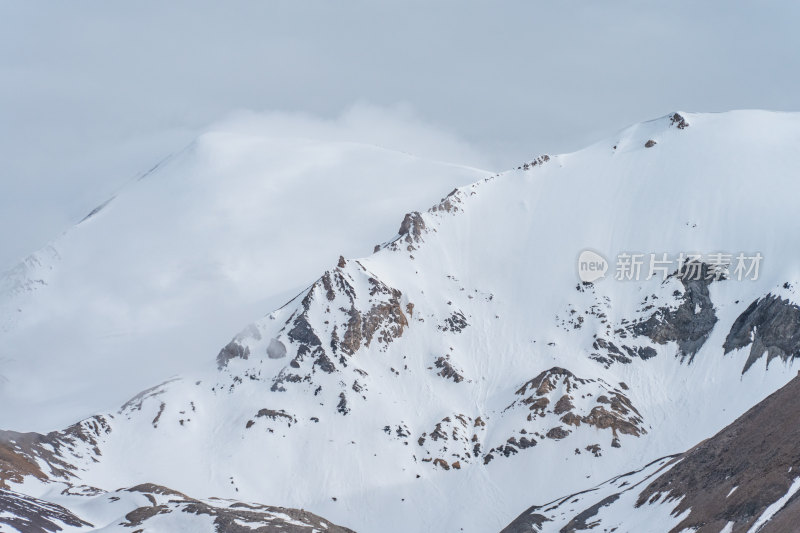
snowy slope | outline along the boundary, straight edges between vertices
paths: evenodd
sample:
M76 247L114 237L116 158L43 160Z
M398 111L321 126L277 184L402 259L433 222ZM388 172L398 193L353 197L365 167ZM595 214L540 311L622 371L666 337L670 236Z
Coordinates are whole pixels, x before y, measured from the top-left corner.
M669 116L635 126L577 153L541 157L517 169L460 188L430 209L396 218L399 231L370 256L328 262L324 275L288 303L245 328L218 353L214 367L201 368L141 393L118 410L84 422L80 428L35 439L5 435L10 450L40 465L42 477L104 489L154 483L204 498L217 496L305 509L356 531L498 531L535 502L551 501L687 449L718 431L795 376L800 346L798 243L794 211L799 165L800 115L734 111L726 114ZM580 284L576 270L579 252L589 247L612 259L619 253L760 252L764 258L758 280L686 281L677 277ZM38 498L49 498L51 484L11 469L2 476L12 487ZM53 470L54 458L71 466Z
M484 171L423 159L369 145L261 135L257 127L233 121L212 129L187 148L165 160L45 248L30 256L0 280L0 428L47 430L68 424L101 408L111 408L151 384L210 361L207 356L243 324L285 302L341 254L364 255L396 228L396 214L433 202L445 191L487 175Z

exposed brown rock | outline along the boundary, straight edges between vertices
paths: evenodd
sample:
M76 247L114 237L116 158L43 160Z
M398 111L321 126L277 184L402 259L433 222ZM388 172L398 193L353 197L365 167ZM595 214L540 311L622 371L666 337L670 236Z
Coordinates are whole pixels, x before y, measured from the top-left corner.
M450 466L446 460L439 458L437 458L433 460L433 464L436 466L440 466L441 467L445 470L450 470Z
M555 415L560 415L568 411L573 410L574 406L571 401L571 397L568 395L563 395L558 401L555 406L553 411Z
M563 428L559 426L560 427L555 427L549 430L546 435L549 439L560 440L566 437L570 434L570 431Z

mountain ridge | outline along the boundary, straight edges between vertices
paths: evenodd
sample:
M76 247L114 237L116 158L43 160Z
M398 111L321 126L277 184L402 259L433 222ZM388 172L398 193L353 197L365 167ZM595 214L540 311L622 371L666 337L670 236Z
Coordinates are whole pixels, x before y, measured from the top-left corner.
M145 392L117 412L100 415L111 429L86 456L71 460L80 482L99 487L132 486L146 481L188 492L305 508L356 530L499 530L532 501L546 501L583 489L589 479L604 480L688 448L721 429L792 378L798 354L772 341L780 331L796 332L797 271L765 268L757 281L738 281L731 276L695 282L685 277L690 265L669 271L663 279L579 281L575 265L580 250L591 247L613 257L614 252L761 252L772 265L792 265L793 235L764 232L762 225L788 226L788 210L770 210L778 218L749 227L753 208L789 198L770 198L752 184L742 148L771 175L771 185L788 184L800 163L792 154L800 129L798 119L736 113L719 117L671 114L570 155L537 158L515 170L458 188L425 212L408 212L395 236L366 258L340 260L284 306L241 330L205 369ZM721 179L729 186L749 188L747 203L719 194ZM27 478L28 495L52 497L50 486ZM740 333L759 330L759 358L748 364L754 344ZM770 295L786 303L747 313ZM301 486L263 480L303 479ZM711 272L712 264L697 261L700 274ZM725 348L727 338L739 339L730 350Z

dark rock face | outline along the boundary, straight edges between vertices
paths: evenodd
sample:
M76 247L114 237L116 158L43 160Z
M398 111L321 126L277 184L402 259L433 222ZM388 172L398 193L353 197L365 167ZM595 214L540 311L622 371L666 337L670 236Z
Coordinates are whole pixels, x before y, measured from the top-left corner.
M449 355L447 356L439 357L435 362L435 367L441 370L436 374L446 379L450 379L457 383L464 381L464 377L460 370L456 369L450 361Z
M281 419L287 422L288 426L291 427L292 423L296 422L296 418L282 410L275 410L264 408L258 411L255 417L261 417L268 418L274 421Z
M321 342L318 336L316 335L305 314L301 314L294 322L294 326L288 333L288 338L297 343L304 344L308 346L320 346Z
M501 533L529 533L542 531L543 523L551 521L543 515L535 512L533 512L539 508L533 508L527 512L521 515L501 531Z
M480 417L474 418L461 413L445 417L435 425L432 431L422 433L416 441L423 456L421 460L424 463L430 463L445 469L444 464L460 469L462 464L466 465L478 459L480 454L480 438L477 434L485 432L485 424Z
M557 402L553 411L557 415L561 415L575 408L569 395L564 395Z
M678 353L682 361L687 358L690 363L696 354L706 341L718 319L709 295L708 285L714 280L714 271L705 263L685 264L679 272L673 275L679 278L684 288L684 292L680 299L680 304L677 309L662 307L647 319L628 326L633 335L645 336L659 344L670 342L676 342L678 346ZM697 279L693 279L693 272L697 272Z
M751 345L750 353L742 371L743 375L758 359L767 353L767 364L777 356L784 360L800 357L800 307L779 297L769 294L765 297L755 301L736 319L723 345L726 354L733 350Z
M684 129L690 126L689 124L683 116L678 113L674 113L670 118L670 126L675 126L679 129Z
M423 219L420 213L416 211L406 214L401 224L398 234L401 236L409 236L416 242L421 236L422 232L426 227Z
M295 353L288 365L291 369L283 369L273 381L271 391L285 391L288 383L313 382L312 374L319 371L329 374L340 372L351 363L357 351L374 343L381 344L381 350L401 336L410 323L403 309L413 310L412 302L402 302L403 296L400 291L387 285L372 275L357 261L346 262L327 272L309 288L302 298L300 305L288 319L276 339L272 339L268 351L269 357ZM317 331L312 324L324 324L331 327L329 331ZM344 406L340 410L343 414L350 409Z
M350 411L347 400L346 394L342 391L339 396L339 402L337 405L337 411L343 415L347 415Z
M607 367L613 362L617 362L626 364L631 363L634 358L638 358L645 360L655 357L657 353L654 348L647 346L630 347L626 345L618 347L611 341L599 337L595 339L592 346L597 352L592 352L591 358L603 364ZM601 352L606 355L601 355Z
M565 527L561 529L561 533L575 533L579 531L584 531L593 527L591 524L590 519L597 515L598 511L602 508L611 504L619 498L619 494L614 494L607 497L576 515Z
M444 320L444 324L437 327L441 331L449 331L457 333L461 332L469 325L464 314L460 311L456 311Z
M75 516L72 512L58 505L0 488L0 530L6 531L4 525L9 527L16 531L22 531L28 533L55 533L63 530L64 525L74 527L91 527L92 525Z
M405 215L398 232L400 237L397 242L406 242L406 250L410 252L416 249L415 244L421 243L423 234L427 229L426 224L420 213L416 211Z
M230 360L235 358L248 359L250 354L250 351L248 347L244 347L234 340L224 347L219 353L216 358L218 369L225 368Z
M566 437L570 434L570 430L566 430L562 427L558 426L551 429L547 432L546 437L555 440L560 440Z

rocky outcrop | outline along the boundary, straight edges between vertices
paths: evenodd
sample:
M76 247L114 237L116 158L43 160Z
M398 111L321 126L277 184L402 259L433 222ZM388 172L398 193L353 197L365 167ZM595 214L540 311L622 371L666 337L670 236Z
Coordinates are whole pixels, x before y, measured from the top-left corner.
M800 307L780 297L770 294L751 303L745 311L736 319L723 345L726 354L733 350L751 346L750 353L742 371L743 375L758 360L766 354L766 363L777 357L785 361L800 357Z
M233 340L222 349L217 356L216 359L218 369L221 369L227 366L230 360L237 358L247 360L251 354L249 348L238 343L237 341Z
M650 346L637 346L633 347L623 344L618 347L614 342L601 337L597 337L592 346L595 351L589 356L593 359L604 364L607 368L613 362L617 362L626 364L631 363L635 358L646 360L656 356L656 350Z
M514 402L506 410L513 408L517 402L530 410L526 420L531 421L554 414L564 425L578 427L583 424L602 429L611 429L615 438L618 433L635 436L639 436L645 433L641 416L624 393L618 389L611 387L601 380L579 378L566 369L555 367L540 374L535 378L525 383L516 393L521 399ZM548 437L561 439L567 436L568 432L562 428L556 427ZM578 401L582 405L581 409L575 408ZM562 393L556 401L554 393Z
M451 315L444 319L444 323L437 328L441 331L448 332L460 333L469 325L463 312L459 311L454 311Z
M677 343L678 353L682 361L688 359L689 363L706 341L718 319L707 288L714 280L716 275L711 267L704 263L693 262L683 265L680 271L670 275L679 279L683 287L683 293L677 292L672 295L676 298L677 308L670 306L661 306L647 319L631 324L627 329L634 335L647 337L658 344Z
M435 367L440 370L436 374L446 379L449 379L457 383L464 381L464 377L462 371L458 369L451 363L449 355L438 357L434 363Z
M670 118L670 126L674 126L682 130L690 126L689 124L683 116L678 113L674 113Z
M545 163L550 161L550 155L545 154L535 158L533 161L522 163L524 164L516 169L521 170L527 171L531 169L544 164Z
M278 410L263 408L257 412L254 418L264 418L272 422L278 422L286 425L287 428L291 428L292 424L297 422L296 418L283 410ZM246 428L249 429L255 425L255 421L251 418L246 424ZM273 432L274 428L270 424L267 428L268 431Z
M417 438L417 444L423 451L422 462L440 466L446 470L443 466L452 463L460 465L455 469L460 469L462 463L466 465L479 459L481 452L480 442L485 431L485 424L480 417L475 418L462 414L455 414L446 417L436 424L432 431L423 433Z
M399 237L393 244L393 249L399 249L402 242L405 246L405 250L411 252L417 249L417 245L422 242L422 235L427 231L427 227L425 221L420 213L416 211L415 212L407 213L401 223L398 233Z
M574 429L584 425L591 426L599 430L610 430L610 447L621 447L619 436L624 435L638 437L646 433L642 417L621 389L612 387L600 379L584 379L561 367L552 367L523 384L515 393L518 398L503 410L502 416L516 418L518 429L506 437L505 441L490 448L484 456L484 462L488 463L494 458L500 456L507 457L537 444L537 439L565 440L569 438ZM594 444L587 447L587 451L595 450L594 455L599 458L600 445Z
M309 288L276 337L269 342L276 355L285 353L293 356L287 368L283 369L273 381L272 391L284 391L290 383L312 382L311 376L318 371L331 374L348 366L352 357L359 351L378 344L380 349L385 350L387 346L402 335L409 324L405 311L413 308L413 303L403 301L403 295L399 290L389 286L368 272L359 262L340 260L339 266L327 272Z

